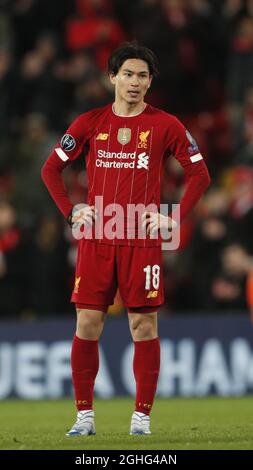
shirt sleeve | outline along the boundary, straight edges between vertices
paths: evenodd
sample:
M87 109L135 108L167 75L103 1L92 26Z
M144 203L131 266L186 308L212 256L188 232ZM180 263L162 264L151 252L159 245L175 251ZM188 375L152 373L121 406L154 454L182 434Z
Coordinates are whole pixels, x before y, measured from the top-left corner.
M58 142L46 161L42 168L41 175L44 182L49 192L62 214L66 217L70 214L73 208L73 205L70 200L61 175L63 169L79 156L85 144L89 138L90 131L89 128L89 119L88 119L87 113L78 117L70 126L59 142Z
M89 113L80 116L73 122L62 137L60 141L56 145L54 150L57 157L61 159L64 162L70 162L76 159L80 154L86 142L89 137L89 121L88 117Z
M170 123L168 131L167 149L179 162L183 168L190 166L204 159L199 150L197 143L191 134L177 118L174 118Z
M198 146L196 142L189 132L178 119L175 118L168 132L168 142L167 149L178 161L184 170L185 178L185 188L184 193L180 201L180 223L184 220L199 200L201 196L210 183L210 176L202 155L199 150ZM173 212L171 216L173 220Z

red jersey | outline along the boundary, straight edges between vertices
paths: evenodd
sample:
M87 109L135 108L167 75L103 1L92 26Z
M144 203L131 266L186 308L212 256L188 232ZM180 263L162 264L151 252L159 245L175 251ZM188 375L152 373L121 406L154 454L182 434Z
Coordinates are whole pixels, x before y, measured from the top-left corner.
M43 168L42 175L47 186L56 203L64 215L68 216L73 206L69 200L61 179L59 175L62 169L81 154L85 155L88 180L88 201L81 201L91 205L95 205L95 197L102 196L104 208L109 205L119 204L124 210L124 218L127 222L127 208L129 204L149 206L154 203L159 210L160 200L160 186L163 164L167 157L172 156L176 158L184 169L188 180L188 186L181 202L181 219L184 218L197 201L209 182L209 177L207 169L196 143L180 121L174 116L151 106L147 105L143 112L133 116L127 116L115 115L111 104L103 108L90 111L79 116L70 126L61 140L56 146ZM129 244L129 239L111 240L103 239L103 243L112 243ZM144 240L131 240L131 244L145 246ZM157 240L148 240L149 244L157 244Z

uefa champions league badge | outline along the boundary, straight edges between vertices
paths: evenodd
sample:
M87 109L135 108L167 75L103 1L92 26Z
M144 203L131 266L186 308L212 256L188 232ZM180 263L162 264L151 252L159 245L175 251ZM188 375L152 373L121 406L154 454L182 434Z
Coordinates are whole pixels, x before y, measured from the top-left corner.
M65 134L62 138L60 142L62 149L68 152L68 151L72 151L76 146L76 142L74 138L74 137L69 134Z
M192 136L188 130L186 130L186 136L191 145L191 146L188 147L188 149L189 155L193 155L195 153L199 151L198 146L195 140Z

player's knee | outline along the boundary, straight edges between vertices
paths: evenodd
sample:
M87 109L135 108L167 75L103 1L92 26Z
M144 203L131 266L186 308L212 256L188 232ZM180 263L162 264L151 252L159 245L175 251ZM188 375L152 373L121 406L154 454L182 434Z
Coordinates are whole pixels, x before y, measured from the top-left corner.
M92 314L83 311L79 311L78 313L77 320L77 330L78 334L81 338L90 339L98 339L101 333L103 324L102 320L100 315Z
M134 340L147 340L155 338L157 336L156 325L154 321L150 319L142 318L138 319L136 319L132 321L131 326L131 332Z

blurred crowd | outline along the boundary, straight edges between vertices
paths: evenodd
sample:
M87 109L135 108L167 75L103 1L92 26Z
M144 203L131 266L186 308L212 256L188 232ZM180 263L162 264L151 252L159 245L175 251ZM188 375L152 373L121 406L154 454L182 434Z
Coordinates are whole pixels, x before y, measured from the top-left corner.
M70 229L55 208L40 178L40 169L55 143L78 114L113 101L113 91L108 80L106 66L108 55L121 41L136 39L153 50L158 55L160 74L154 83L148 97L149 103L177 115L194 136L207 162L213 182L192 214L182 226L180 248L175 252L164 252L166 302L162 312L176 314L183 312L245 312L253 307L253 27L253 0L65 0L54 2L47 0L0 0L0 314L2 318L13 316L27 318L48 314L67 314L75 311L69 302L73 282L76 251L76 244L72 239ZM172 158L166 164L162 189L162 202L176 203L183 191L183 172ZM80 159L65 171L64 176L73 203L85 201L87 186L85 167ZM118 296L111 312L116 313L123 311Z

